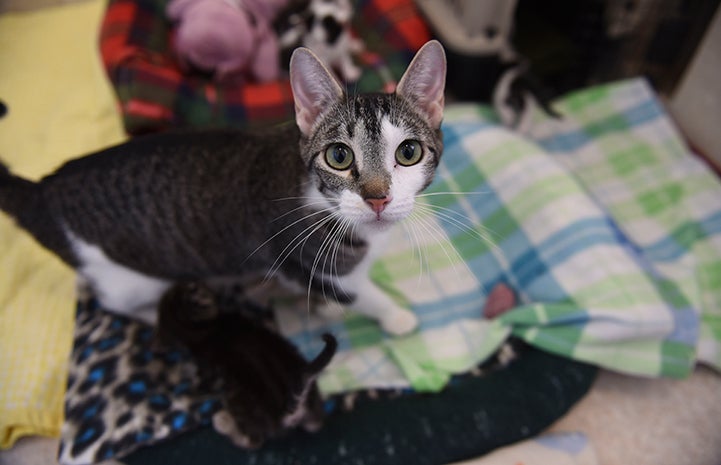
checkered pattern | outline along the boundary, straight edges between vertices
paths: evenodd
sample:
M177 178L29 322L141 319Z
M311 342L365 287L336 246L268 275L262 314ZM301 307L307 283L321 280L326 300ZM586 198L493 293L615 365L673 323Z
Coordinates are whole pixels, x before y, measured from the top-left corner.
M575 175L594 200L604 208L641 259L644 267L656 280L666 299L679 307L690 307L700 322L697 344L699 360L721 368L721 184L705 164L691 154L645 80L634 80L614 85L603 86L571 95L558 104L559 110L573 114L573 118L556 123L538 118L532 134L543 148ZM686 344L692 336L691 326L677 320L674 333L668 337L662 351L669 353ZM684 314L676 314L676 318L691 319Z
M100 49L104 65L117 94L126 129L131 135L185 126L217 126L258 127L287 120L293 117L293 101L287 77L274 82L264 83L247 82L236 86L218 86L208 78L183 72L173 54L173 29L164 12L167 0L110 0L100 33ZM402 73L414 52L431 37L412 0L361 0L356 2L354 29L366 44L369 51L362 56L365 72L353 87L361 91L380 91L393 83Z
M395 231L391 248L373 269L375 280L419 316L420 332L404 338L386 338L375 323L350 313L344 321L329 324L293 307L279 312L282 329L310 355L318 351L319 333L330 328L340 338L340 352L320 384L327 393L369 386L411 386L418 390L439 390L453 373L464 371L485 358L511 333L542 349L624 372L647 375L681 377L688 374L696 360L696 344L703 348L699 356L721 367L718 349L718 314L721 309L721 186L706 167L690 156L644 81L631 81L575 93L556 104L565 116L560 122L537 117L533 135L538 145L497 125L486 109L473 105L448 108L444 128L446 149L436 178L413 218ZM518 291L520 306L491 323L480 318L486 294L500 281Z

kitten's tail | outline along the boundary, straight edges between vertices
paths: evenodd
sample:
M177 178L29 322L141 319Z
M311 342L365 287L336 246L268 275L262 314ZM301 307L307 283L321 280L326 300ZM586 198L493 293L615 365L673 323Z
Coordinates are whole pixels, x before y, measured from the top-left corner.
M322 337L325 343L325 347L323 349L307 366L306 371L309 376L314 377L320 373L330 362L335 354L338 345L335 337L328 333L324 333Z
M58 255L65 261L71 265L75 266L75 259L65 235L62 230L52 219L40 187L37 183L12 174L6 165L0 160L0 209L15 219L18 225L33 235L38 242Z

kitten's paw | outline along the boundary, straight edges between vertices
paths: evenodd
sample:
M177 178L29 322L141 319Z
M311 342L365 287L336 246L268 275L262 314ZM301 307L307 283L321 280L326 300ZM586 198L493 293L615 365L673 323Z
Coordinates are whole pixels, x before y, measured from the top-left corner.
M306 431L312 433L318 432L322 428L323 424L322 418L306 418L302 423L302 428Z
M262 439L249 436L240 432L235 421L230 413L224 410L221 410L213 415L212 422L214 429L219 433L227 437L236 447L247 449L255 449L262 445Z
M345 307L341 304L337 302L333 301L328 301L324 303L317 305L315 308L316 313L323 318L328 320L335 321L340 320L343 318L345 311Z
M236 430L236 426L234 421L231 415L225 410L221 410L213 415L212 419L212 423L215 430L219 433L224 435L228 435Z
M382 328L390 334L397 336L405 335L411 333L418 325L418 319L411 311L403 309L395 309L393 312L385 315L380 322Z

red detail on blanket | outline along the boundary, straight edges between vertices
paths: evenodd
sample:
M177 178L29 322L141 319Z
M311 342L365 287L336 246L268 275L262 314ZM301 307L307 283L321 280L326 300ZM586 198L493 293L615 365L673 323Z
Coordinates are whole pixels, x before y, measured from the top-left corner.
M126 114L161 120L172 120L173 115L171 111L161 105L137 99L134 99L127 101L122 109Z

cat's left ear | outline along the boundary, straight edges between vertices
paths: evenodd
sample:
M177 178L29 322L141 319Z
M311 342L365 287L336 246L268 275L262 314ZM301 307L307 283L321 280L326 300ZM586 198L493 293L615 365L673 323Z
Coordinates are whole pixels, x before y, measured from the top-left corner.
M313 126L321 114L344 95L342 87L338 82L312 51L306 48L298 48L293 53L289 65L291 85L295 104L296 122L302 133L309 136Z
M446 77L446 58L444 50L440 42L433 40L426 43L417 53L399 82L396 93L417 106L419 111L426 116L430 125L435 128L440 127L443 116L445 81Z

